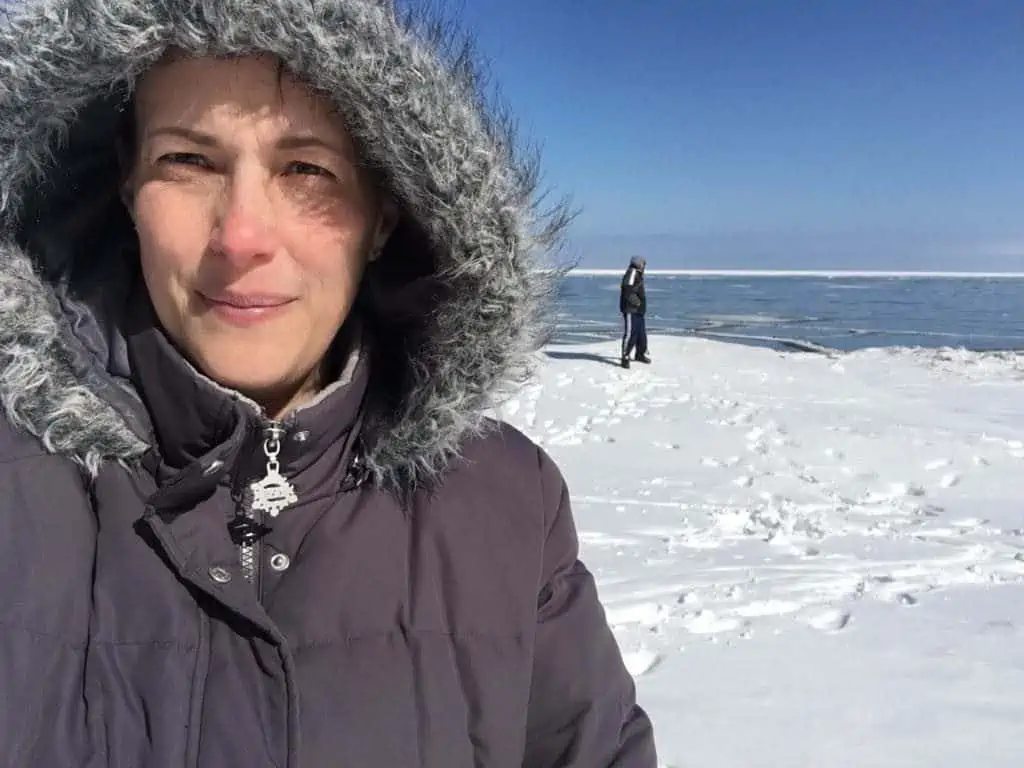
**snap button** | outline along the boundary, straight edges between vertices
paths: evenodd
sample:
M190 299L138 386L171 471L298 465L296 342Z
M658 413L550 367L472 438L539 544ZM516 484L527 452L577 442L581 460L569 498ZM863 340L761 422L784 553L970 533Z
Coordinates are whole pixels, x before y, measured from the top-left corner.
M286 570L290 565L290 559L285 553L275 553L270 559L270 564L272 569L279 572Z
M223 461L219 459L216 459L212 461L205 467L203 472L204 476L209 476L215 473L221 469L224 465Z
M214 566L209 569L208 574L213 581L220 584L225 584L231 581L232 577L230 572L226 568Z
M293 435L293 441L301 443L305 442L309 439L310 435L309 430L300 430Z

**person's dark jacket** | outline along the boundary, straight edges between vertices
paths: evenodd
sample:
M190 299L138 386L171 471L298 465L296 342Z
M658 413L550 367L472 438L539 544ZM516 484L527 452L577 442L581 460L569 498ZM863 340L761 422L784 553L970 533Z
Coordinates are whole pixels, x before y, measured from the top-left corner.
M552 459L514 429L485 419L501 389L523 379L544 332L537 297L550 295L531 256L557 236L565 219L535 220L535 179L500 122L482 114L465 70L453 76L380 0L48 0L25 0L0 27L0 582L0 764L6 768L413 768L655 768L652 732L600 606L593 578L580 561L568 490ZM226 54L272 52L337 105L357 143L405 212L396 234L367 277L355 321L339 336L340 378L327 394L284 422L280 470L295 486L299 500L276 517L229 529L253 479L263 476L268 421L253 404L197 375L156 326L139 276L131 225L117 201L119 173L113 138L130 82L172 44L187 51Z
M620 314L646 314L647 309L644 282L645 261L639 257L632 257L630 264L622 278L620 292Z

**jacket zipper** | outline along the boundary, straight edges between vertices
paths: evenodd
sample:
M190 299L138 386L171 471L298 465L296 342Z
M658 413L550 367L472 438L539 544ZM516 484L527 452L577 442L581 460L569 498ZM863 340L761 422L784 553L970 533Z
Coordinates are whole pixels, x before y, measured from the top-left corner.
M285 428L280 422L270 421L263 428L262 452L266 462L263 477L250 483L242 497L241 514L244 519L239 527L239 561L244 578L261 590L262 565L262 537L268 530L266 526L266 516L275 517L286 507L298 500L293 486L280 472L278 457Z

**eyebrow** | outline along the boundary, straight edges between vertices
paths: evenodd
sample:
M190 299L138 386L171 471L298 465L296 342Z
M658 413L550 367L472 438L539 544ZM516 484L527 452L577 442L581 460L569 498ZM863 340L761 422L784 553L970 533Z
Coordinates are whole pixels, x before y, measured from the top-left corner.
M348 154L344 150L312 134L297 134L284 136L276 142L276 148L287 150L314 148L325 149L346 158ZM193 129L173 125L160 127L147 132L148 137L163 136L172 136L184 139L201 146L216 147L220 145L219 140L213 135Z
M220 144L213 136L196 130L175 126L165 126L147 131L147 137L151 138L159 136L171 136L185 139L199 145L214 147Z

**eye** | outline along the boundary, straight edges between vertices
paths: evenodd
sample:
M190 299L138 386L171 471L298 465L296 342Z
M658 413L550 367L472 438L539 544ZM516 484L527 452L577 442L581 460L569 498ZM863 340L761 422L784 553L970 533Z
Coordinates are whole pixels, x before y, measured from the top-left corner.
M193 153L174 152L165 154L158 158L159 163L173 165L187 165L210 170L213 166L211 161L207 158L201 155Z
M334 174L322 167L314 164L301 161L295 161L290 163L286 167L286 172L306 176L320 176L331 179L335 178Z

